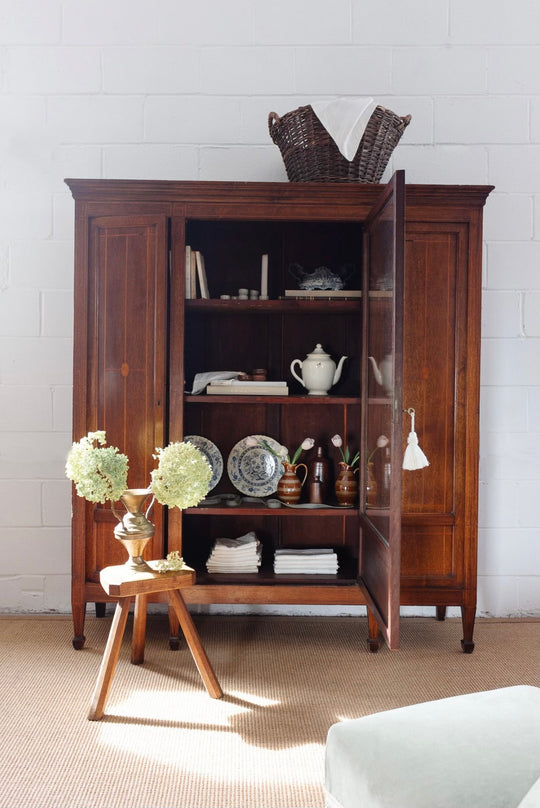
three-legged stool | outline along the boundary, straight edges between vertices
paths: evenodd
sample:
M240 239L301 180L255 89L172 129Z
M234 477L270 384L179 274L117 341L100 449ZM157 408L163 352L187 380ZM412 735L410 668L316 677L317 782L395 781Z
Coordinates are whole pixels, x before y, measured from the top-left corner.
M155 570L150 562L146 571L142 572L134 571L125 565L107 567L100 572L101 584L106 593L118 599L105 651L92 698L88 720L98 720L102 718L110 687L118 659L131 601L135 596L135 604L131 660L132 664L141 664L144 659L147 597L151 594L166 592L171 605L178 619L192 655L209 695L213 698L221 698L223 694L181 593L180 588L193 585L195 581L195 572L188 567L180 571L160 573Z

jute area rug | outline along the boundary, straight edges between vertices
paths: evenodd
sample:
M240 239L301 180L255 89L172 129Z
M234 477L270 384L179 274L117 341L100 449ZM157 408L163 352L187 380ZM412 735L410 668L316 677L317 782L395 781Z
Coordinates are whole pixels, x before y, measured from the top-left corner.
M69 617L0 618L0 679L3 695L0 747L0 807L7 808L319 808L323 807L324 749L327 730L336 721L422 701L517 684L539 684L539 623L531 620L478 620L475 634L476 648L472 656L460 653L461 621L414 618L403 619L401 650L370 654L366 649L367 621L351 617L207 616L194 618L225 695L221 702L209 698L185 644L176 653L168 649L168 622L163 615L149 616L144 666L130 665L130 622L102 722L89 722L86 718L111 619L87 617L85 649L76 652L71 645L72 627Z

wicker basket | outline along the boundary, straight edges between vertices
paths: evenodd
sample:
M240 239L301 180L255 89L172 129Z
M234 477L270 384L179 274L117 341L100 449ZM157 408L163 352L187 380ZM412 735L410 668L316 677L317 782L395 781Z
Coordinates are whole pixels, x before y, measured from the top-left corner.
M369 120L355 156L351 161L343 157L333 139L309 106L303 106L280 117L274 112L269 113L268 125L271 138L279 148L284 161L288 178L292 182L379 182L393 151L410 121L411 116L400 117L390 110L378 105Z

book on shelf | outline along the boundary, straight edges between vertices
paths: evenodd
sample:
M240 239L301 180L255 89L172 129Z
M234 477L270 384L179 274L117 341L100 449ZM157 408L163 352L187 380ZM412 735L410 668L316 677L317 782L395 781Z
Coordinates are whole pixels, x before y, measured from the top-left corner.
M189 269L190 275L190 295L191 299L197 298L197 275L196 258L195 251L190 248L190 265Z
M185 262L185 299L192 299L197 297L197 281L196 258L195 252L190 245L186 245Z
M362 290L313 290L291 289L285 289L284 296L286 298L309 299L335 299L333 298L345 299L350 298L350 299L362 297Z
M253 387L257 386L262 387L283 387L287 386L287 382L283 380L252 380L242 379L214 379L208 384L215 385L244 385Z
M289 395L289 390L287 384L279 384L274 386L263 383L251 382L243 382L245 383L227 384L209 384L206 389L207 395L250 395L283 396Z
M210 297L205 267L204 257L200 251L195 251L196 264L197 268L197 273L199 282L200 294L201 298L205 299L209 299Z

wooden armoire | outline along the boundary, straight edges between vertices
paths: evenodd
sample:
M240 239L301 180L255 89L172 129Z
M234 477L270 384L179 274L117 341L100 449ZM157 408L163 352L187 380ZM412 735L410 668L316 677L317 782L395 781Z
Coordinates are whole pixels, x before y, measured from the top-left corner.
M482 261L482 211L490 186L406 185L403 172L397 172L388 185L368 184L196 182L68 179L75 202L75 294L73 439L103 428L109 442L130 457L129 486L148 486L156 448L191 435L201 438L221 456L223 471L205 503L182 512L154 506L155 535L147 555L157 559L176 549L197 573L197 583L184 594L191 603L319 604L368 605L369 650L376 651L381 634L391 648L399 647L399 605L432 606L441 620L448 605L462 608L464 652L472 652L476 599L480 326ZM230 458L240 456L247 435L269 436L293 451L308 436L325 449L333 473L340 458L330 439L337 433L359 458L357 505L339 509L330 488L323 507L270 508L266 496L244 497L231 506ZM114 517L108 507L85 502L74 494L72 539L74 647L83 647L86 603L94 602L100 614L107 599L99 583L99 569L125 561L125 552L113 538ZM288 381L289 396L191 394L196 373L251 370L264 367L268 379ZM208 574L205 563L217 537L239 537L253 530L263 545L260 572ZM341 377L326 396L311 396L289 372L292 359L304 359L318 343L335 359L346 356ZM340 558L337 575L284 575L273 572L274 551L279 548L331 548ZM348 281L342 294L293 294L299 287L290 269L299 264L307 275L324 266L336 276L347 266ZM417 435L430 466L416 471L401 470L410 423L407 409L415 409ZM189 254L196 250L203 256L210 297L186 296ZM268 255L268 299L235 299L239 288L261 290L261 255ZM389 438L388 447L372 456L378 497L366 497L367 461L381 434ZM380 386L370 356L390 367L391 389ZM171 618L171 647L177 630Z

